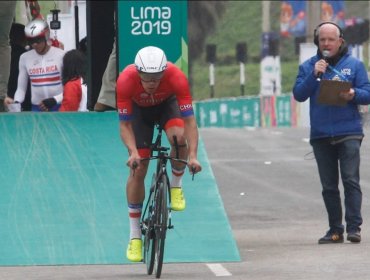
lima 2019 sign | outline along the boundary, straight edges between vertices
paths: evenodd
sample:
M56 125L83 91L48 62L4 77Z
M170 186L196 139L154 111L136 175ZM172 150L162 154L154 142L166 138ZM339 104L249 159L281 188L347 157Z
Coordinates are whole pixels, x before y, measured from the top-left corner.
M151 45L156 46L164 50L168 60L176 64L187 74L188 70L187 26L187 1L118 1L118 44L119 72L128 65L133 63L137 51L143 47Z

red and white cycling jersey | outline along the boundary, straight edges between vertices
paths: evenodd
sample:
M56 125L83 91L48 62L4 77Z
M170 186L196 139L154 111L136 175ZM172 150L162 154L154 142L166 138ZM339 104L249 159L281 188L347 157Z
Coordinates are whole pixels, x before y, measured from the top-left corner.
M158 105L171 96L175 94L180 112L182 117L190 116L194 114L192 104L192 99L187 79L184 73L176 66L169 62L166 70L155 93L151 94L146 93L141 83L141 80L138 72L133 64L126 67L121 73L117 81L116 91L117 97L117 106L120 120L128 121L132 119L132 102L134 102L141 107L148 107Z
M24 100L29 78L31 82L31 102L33 105L37 105L41 103L41 101L47 98L53 97L63 92L63 87L61 79L63 61L64 51L55 47L50 47L47 53L43 55L38 54L35 50L31 50L21 55L19 63L19 67L18 86L13 99L21 104Z

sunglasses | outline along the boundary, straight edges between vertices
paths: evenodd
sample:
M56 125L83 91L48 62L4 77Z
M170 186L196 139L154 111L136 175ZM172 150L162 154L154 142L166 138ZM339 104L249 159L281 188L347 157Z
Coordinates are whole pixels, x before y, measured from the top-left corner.
M29 44L29 45L42 43L43 42L45 41L45 38L39 37L35 38L31 38L27 39L27 40Z
M162 78L164 73L162 72L160 73L155 73L151 74L147 73L140 73L140 78L142 82L147 83L153 82L155 83L159 82Z

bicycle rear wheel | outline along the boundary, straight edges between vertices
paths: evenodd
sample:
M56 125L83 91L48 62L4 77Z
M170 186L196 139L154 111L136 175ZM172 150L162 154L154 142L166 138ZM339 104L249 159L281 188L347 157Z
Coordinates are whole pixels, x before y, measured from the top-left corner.
M162 175L159 182L159 186L158 191L156 197L156 211L155 209L156 214L155 239L155 270L156 278L160 278L162 270L164 254L165 241L167 228L168 218L167 195L168 185L168 181L166 175Z

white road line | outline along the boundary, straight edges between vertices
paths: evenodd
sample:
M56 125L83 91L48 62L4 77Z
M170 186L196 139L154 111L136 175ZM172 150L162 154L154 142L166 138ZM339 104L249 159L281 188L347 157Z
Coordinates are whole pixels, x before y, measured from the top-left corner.
M225 268L220 264L207 264L208 268L216 275L214 276L232 276L232 274Z

